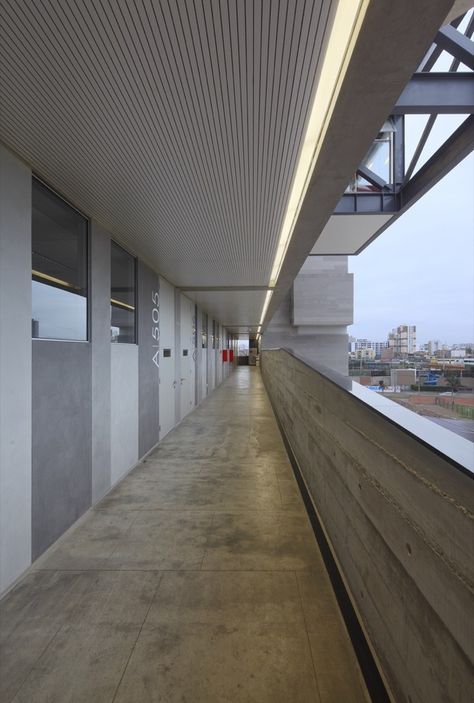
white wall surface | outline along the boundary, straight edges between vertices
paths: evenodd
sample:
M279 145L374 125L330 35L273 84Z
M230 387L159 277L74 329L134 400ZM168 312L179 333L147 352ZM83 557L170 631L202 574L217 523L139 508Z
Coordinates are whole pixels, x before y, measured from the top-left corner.
M173 428L176 422L175 412L176 402L176 349L175 326L175 288L164 279L160 277L160 352L159 359L160 393L159 398L160 440ZM164 349L171 349L171 357L164 357Z
M130 344L111 344L111 475L112 485L116 483L123 475L129 469L138 461L138 346Z
M0 592L4 591L31 563L31 426L32 421L31 344L31 170L0 145Z
M208 363L208 351L210 351L206 348L202 350L200 365L201 389L201 400L204 400L206 398L208 391L207 385Z
M210 334L209 336L208 359L208 395L215 389L216 371L216 350L212 348L212 342Z

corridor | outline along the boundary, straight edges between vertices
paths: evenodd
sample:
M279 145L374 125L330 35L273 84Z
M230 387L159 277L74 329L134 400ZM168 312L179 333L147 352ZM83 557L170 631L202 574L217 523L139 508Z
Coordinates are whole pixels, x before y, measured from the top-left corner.
M241 366L140 464L39 559L1 603L0 700L27 703L143 703L160 701L195 703L253 702L258 703L357 703L369 700L325 570L258 369Z

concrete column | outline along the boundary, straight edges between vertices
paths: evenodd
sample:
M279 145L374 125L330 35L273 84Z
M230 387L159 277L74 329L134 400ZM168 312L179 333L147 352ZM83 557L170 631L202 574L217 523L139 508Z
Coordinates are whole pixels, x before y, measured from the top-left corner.
M181 397L180 393L181 363L181 294L179 290L175 288L174 291L175 317L174 316L175 324L175 357L174 361L175 365L175 424L179 423L181 419Z
M110 235L96 223L92 221L90 242L91 250L91 281L90 302L92 362L92 503L97 502L111 487L111 372L110 311L111 266Z
M353 322L353 275L348 273L346 256L310 256L302 267L289 292L274 316L262 339L262 348L287 347L315 361L347 375L348 371L348 343L347 326Z
M31 273L31 170L0 145L0 592L4 591L31 563L31 473L32 413Z
M202 343L202 310L197 306L196 323L197 337L196 360L196 405L198 405L202 402L203 398L202 386L203 384L202 376L203 372L202 363L203 356Z

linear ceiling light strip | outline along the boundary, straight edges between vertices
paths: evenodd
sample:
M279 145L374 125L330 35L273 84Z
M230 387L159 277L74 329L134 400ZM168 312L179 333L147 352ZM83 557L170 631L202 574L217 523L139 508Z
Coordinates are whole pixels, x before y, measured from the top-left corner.
M312 107L296 170L274 261L269 285L273 287L277 281L303 200L322 145L333 110L370 0L339 0ZM262 324L271 296L267 295L262 313Z
M273 291L269 290L270 291L267 291L263 307L259 324L259 328L261 329L271 298L273 294Z

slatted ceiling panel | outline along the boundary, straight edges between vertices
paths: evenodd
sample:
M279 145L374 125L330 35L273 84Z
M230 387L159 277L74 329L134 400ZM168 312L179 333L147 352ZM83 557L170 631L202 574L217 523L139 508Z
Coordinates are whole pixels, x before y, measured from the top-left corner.
M192 300L218 320L231 331L237 331L244 326L257 326L259 321L266 294L266 291L240 291L186 291L185 295Z
M2 19L0 26L1 93L0 138L23 158L43 177L86 213L98 220L177 285L267 285L289 192L327 29L331 0L22 0L0 0Z

